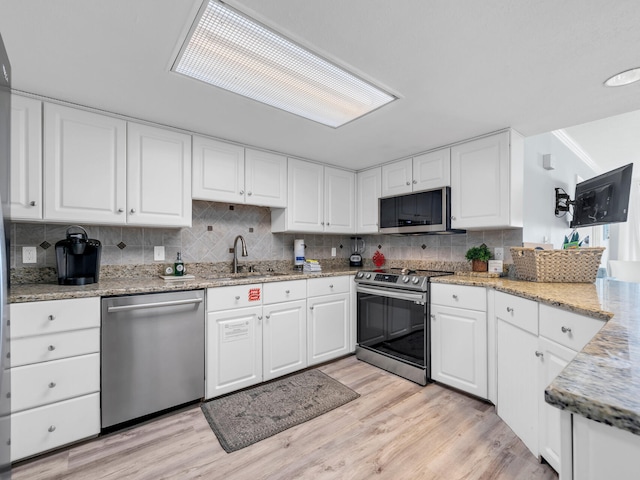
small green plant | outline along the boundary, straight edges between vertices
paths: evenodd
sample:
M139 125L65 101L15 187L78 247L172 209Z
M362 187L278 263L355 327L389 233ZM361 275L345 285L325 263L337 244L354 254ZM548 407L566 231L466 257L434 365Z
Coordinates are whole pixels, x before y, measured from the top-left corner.
M468 250L465 255L465 258L470 261L479 260L484 262L488 261L491 257L491 253L488 247L484 243L479 246L473 247Z

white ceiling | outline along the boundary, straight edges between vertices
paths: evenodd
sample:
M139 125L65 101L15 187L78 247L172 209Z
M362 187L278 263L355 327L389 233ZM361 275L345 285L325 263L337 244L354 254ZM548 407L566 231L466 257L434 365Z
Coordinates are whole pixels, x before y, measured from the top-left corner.
M0 5L0 28L13 68L13 85L16 89L323 162L360 169L510 126L528 136L640 109L640 83L619 89L605 88L601 83L612 74L640 65L640 9L637 0L611 0L606 2L541 0L397 0L232 0L228 3L399 96L400 100L338 129L326 127L170 72L170 66L202 0L1 0Z

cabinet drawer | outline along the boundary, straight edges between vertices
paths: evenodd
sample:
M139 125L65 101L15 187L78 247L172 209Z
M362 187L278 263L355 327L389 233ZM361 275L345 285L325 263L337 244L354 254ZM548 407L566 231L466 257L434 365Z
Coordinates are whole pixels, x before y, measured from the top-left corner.
M10 331L11 338L21 337L95 327L100 327L100 297L92 297L91 298L69 299L25 303L11 304L10 309L11 326Z
M581 350L602 327L605 323L603 320L595 319L557 308L542 304L540 307L540 335L552 340L577 352Z
M14 368L11 371L11 412L16 412L100 391L100 358L99 353L93 354Z
M353 280L353 276L337 276L335 277L328 277L309 279L307 285L307 292L309 297L319 296L340 293L349 293L349 282Z
M85 438L100 434L100 394L93 394L14 414L11 417L11 460L15 461Z
M293 280L295 281L290 281L266 283L263 286L264 289L263 294L263 303L266 304L278 303L290 301L306 299L307 291L307 280Z
M495 313L496 317L525 330L535 335L538 335L538 304L537 302L501 292L496 292L495 299Z
M486 289L483 287L477 287L460 285L438 284L431 284L431 303L439 305L482 311L486 311L487 299Z
M262 283L255 284L210 288L207 291L207 311L219 311L234 308L238 308L254 306L262 304Z
M10 344L11 352L11 366L16 367L24 365L99 352L100 348L100 328L95 328L75 331L56 333L38 336L12 339Z

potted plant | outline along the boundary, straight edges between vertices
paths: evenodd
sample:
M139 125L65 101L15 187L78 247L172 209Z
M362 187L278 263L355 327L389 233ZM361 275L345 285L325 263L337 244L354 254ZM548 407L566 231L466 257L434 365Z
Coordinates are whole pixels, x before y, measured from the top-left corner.
M488 247L484 243L479 246L472 247L466 252L465 257L468 260L472 262L472 271L477 272L486 272L488 269L488 261L491 257L491 253Z

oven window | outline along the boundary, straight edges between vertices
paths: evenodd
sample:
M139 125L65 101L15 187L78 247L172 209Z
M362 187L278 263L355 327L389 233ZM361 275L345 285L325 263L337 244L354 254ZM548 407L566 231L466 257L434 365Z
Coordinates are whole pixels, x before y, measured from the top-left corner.
M426 318L426 307L412 301L396 299L374 294L358 293L358 310L357 324L358 344L362 347L423 367L426 365L425 322Z

